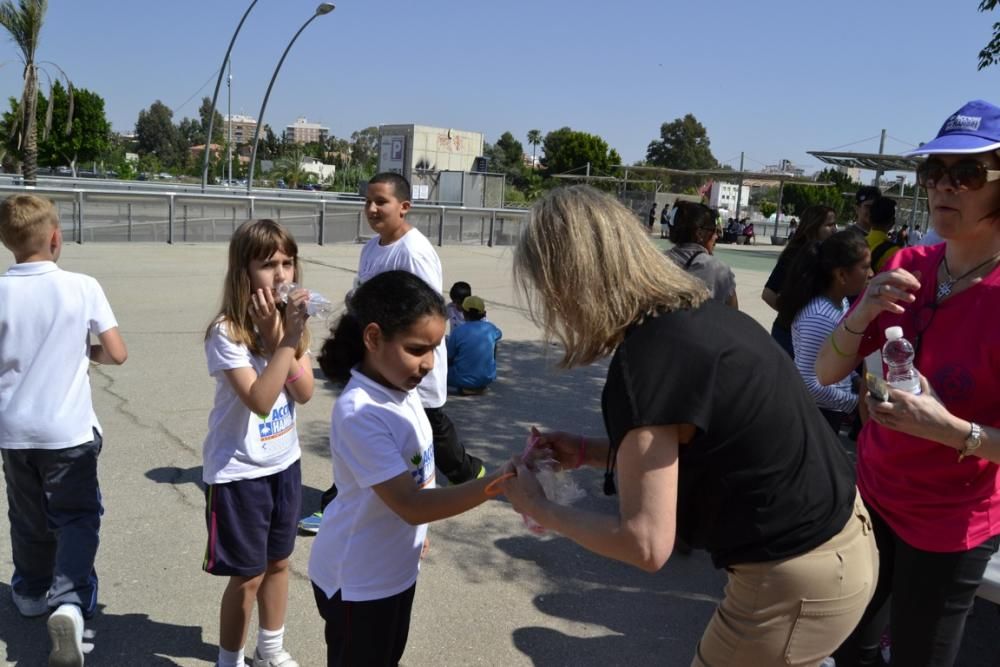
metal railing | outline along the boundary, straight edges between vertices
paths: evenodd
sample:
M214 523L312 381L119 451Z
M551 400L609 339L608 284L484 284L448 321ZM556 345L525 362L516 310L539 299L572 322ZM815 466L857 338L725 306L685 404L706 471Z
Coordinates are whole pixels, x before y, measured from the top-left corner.
M33 187L7 184L0 180L0 199L15 193L28 192L51 199L57 206L66 238L80 244L87 242L226 242L239 223L251 218L272 218L284 224L299 242L332 243L358 243L372 236L365 218L362 200L326 192L272 191L251 196L230 193L223 189L202 194L197 187L185 188L130 189L95 187L68 187L45 184ZM513 245L527 216L527 210L414 204L406 218L436 244Z

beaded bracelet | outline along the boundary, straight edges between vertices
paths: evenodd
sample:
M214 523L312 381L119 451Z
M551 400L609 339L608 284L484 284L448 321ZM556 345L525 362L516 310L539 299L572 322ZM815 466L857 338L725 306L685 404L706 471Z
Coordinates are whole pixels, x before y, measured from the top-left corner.
M829 338L831 345L833 349L837 355L843 358L853 358L855 355L844 353L836 344L834 332L831 332Z

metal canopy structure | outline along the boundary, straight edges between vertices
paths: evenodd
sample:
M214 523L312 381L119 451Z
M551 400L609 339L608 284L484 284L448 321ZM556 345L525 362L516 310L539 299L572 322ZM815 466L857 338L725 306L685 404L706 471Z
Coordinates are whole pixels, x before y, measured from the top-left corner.
M612 168L624 170L626 180L629 171L682 176L703 176L728 180L741 180L742 184L753 187L760 186L777 186L787 183L823 187L829 187L835 184L823 181L816 181L791 174L724 169L688 170L650 166L613 165Z
M920 161L920 158L876 153L867 153L820 151L806 151L811 155L825 163L840 167L865 169L880 172L892 171L913 172Z

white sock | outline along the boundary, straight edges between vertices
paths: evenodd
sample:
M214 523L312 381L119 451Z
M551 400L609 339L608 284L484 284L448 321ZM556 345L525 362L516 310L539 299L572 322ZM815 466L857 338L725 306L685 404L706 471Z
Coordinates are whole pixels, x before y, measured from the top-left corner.
M262 658L275 656L283 650L283 637L285 628L283 626L277 630L268 630L262 627L259 628L256 650L257 655Z
M245 663L245 657L244 650L242 647L237 651L227 651L220 646L219 650L218 667L244 667Z

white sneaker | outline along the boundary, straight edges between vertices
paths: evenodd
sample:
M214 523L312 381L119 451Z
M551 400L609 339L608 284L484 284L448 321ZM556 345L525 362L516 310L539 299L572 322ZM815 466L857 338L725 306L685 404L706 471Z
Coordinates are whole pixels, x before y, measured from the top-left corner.
M82 642L84 626L84 622L81 610L76 605L62 604L49 618L47 624L52 646L48 663L49 667L82 667L84 663L83 646Z
M293 659L287 651L283 650L275 655L266 658L260 657L256 648L252 660L252 667L299 667L299 663Z
M35 598L20 595L12 590L11 594L13 602L21 616L28 618L38 617L47 614L49 610L45 593L39 597Z

